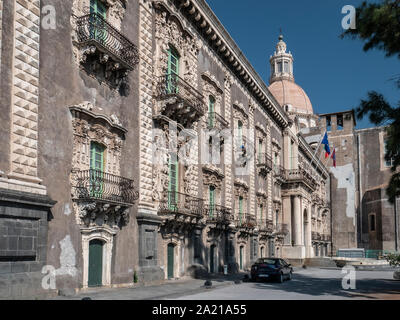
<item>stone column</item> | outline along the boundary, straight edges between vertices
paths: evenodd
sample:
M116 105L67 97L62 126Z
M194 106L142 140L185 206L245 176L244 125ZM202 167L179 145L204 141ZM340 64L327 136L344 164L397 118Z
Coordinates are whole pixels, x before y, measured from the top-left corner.
M292 228L294 235L294 246L301 246L302 244L302 232L300 202L300 196L294 196L293 199L293 228Z
M306 234L305 245L306 247L307 257L311 258L312 256L313 258L312 239L312 232L311 213L311 206L308 206L307 211L307 216L306 231L305 229Z
M280 223L285 224L287 224L289 232L289 235L285 237L284 241L284 245L291 245L292 243L293 236L294 236L292 232L292 227L291 214L292 210L291 197L289 196L283 198L282 216L282 220L280 220Z

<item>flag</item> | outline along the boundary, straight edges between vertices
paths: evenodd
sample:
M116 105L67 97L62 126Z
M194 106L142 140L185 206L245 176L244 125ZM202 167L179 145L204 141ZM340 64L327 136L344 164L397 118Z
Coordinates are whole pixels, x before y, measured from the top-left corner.
M326 151L325 155L325 158L328 158L330 156L331 152L329 145L328 136L327 132L326 132L324 137L322 141L322 144L324 145L325 153Z
M333 160L333 165L336 169L336 152L334 151L336 151L334 147L332 154L332 156L331 156Z

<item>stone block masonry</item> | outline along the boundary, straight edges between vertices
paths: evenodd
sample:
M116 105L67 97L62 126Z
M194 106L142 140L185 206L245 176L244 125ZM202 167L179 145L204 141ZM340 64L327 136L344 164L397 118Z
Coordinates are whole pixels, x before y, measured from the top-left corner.
M16 0L15 6L14 19L15 26L14 41L13 85L11 135L11 159L10 176L32 182L38 182L37 173L37 160L38 122L39 86L39 50L40 28L40 0L27 1L21 0Z

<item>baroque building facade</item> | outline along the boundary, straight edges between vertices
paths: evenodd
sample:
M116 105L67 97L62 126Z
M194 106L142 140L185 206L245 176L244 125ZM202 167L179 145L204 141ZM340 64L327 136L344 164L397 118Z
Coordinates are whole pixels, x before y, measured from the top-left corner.
M303 263L304 259L331 254L330 174L303 133L317 123L311 103L303 90L293 80L293 58L281 37L270 61L272 66L271 85L267 87L204 0L147 1L103 0L1 0L1 107L0 148L9 151L0 153L0 263L1 297L20 297L55 293L62 289L84 289L95 286L114 287L131 285L136 278L141 285L193 275L223 272L226 265L228 273L245 272L257 258L271 256L287 258L294 263ZM57 22L55 29L41 28L42 9L48 5L54 6ZM55 287L43 285L44 276L55 277Z

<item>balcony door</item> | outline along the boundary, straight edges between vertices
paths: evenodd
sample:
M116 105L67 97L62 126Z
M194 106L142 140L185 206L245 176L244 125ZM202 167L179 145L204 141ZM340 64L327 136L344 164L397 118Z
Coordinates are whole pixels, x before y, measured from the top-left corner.
M214 128L215 124L215 98L212 96L210 96L209 99L209 107L208 111L209 119L209 126L210 128Z
M92 197L96 197L101 198L104 190L104 176L103 178L104 172L104 155L105 147L97 143L93 142L91 143L90 158L90 186L91 184L90 192Z
M170 159L169 168L169 178L168 199L168 205L170 210L176 210L178 206L178 202L179 180L179 168L178 159L176 154L172 154Z
M215 188L214 186L210 186L209 189L209 204L210 206L209 210L209 214L210 218L213 218L215 213Z
M239 221L240 225L242 225L244 221L243 220L243 197L239 197Z
M90 11L91 17L90 26L90 32L91 38L96 40L102 43L106 41L107 35L107 31L105 22L107 17L107 8L104 3L99 0L90 0Z
M179 77L178 79L179 73L180 57L176 50L170 47L168 51L168 56L167 77L167 93L169 94L178 93L178 85Z

